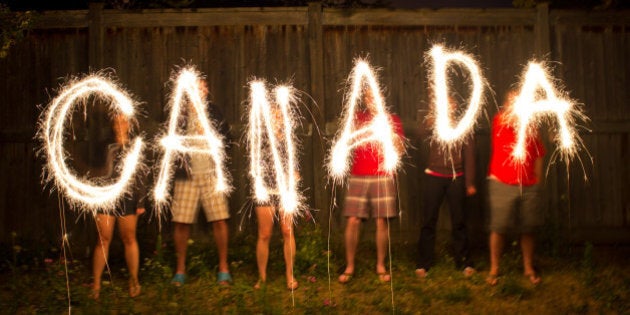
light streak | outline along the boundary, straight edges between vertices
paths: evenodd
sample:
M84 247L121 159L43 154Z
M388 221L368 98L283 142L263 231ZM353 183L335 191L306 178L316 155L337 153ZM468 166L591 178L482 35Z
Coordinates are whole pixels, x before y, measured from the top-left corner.
M434 90L434 111L435 120L433 132L435 140L444 147L448 147L455 146L462 142L472 131L477 119L481 112L483 88L484 81L475 58L459 51L450 52L438 45L432 48L429 54L433 61L433 65L430 75L431 84ZM462 65L470 73L471 87L470 89L471 93L468 103L468 108L465 113L456 125L452 120L453 113L451 105L449 107L449 81L447 77L447 69L450 63L456 63Z
M259 80L250 81L250 101L248 134L248 141L250 156L250 176L254 183L254 196L257 201L265 203L270 200L270 190L275 190L279 197L281 206L279 210L287 217L295 215L301 207L302 197L298 192L299 181L295 147L296 139L294 131L295 121L292 106L295 102L293 94L293 88L288 86L278 86L274 89L275 103L271 102L264 82ZM269 188L270 184L264 179L268 176L274 178L275 188ZM265 157L263 153L271 153L271 161ZM267 166L272 163L273 177Z
M351 84L350 93L344 106L341 119L345 122L333 143L328 164L329 174L335 181L339 181L345 177L350 167L350 153L356 147L366 143L379 144L383 159L383 163L378 167L387 172L394 172L400 164L401 154L394 144L396 136L382 97L380 88L372 69L366 61L358 59L348 79ZM360 98L365 89L369 89L373 97L373 104L367 108L373 116L372 120L364 126L355 126L355 116Z
M131 147L123 156L119 179L112 184L103 185L88 179L79 179L66 163L67 157L63 147L65 127L74 106L79 104L84 106L92 95L107 102L110 111L119 112L129 121L133 118L135 107L134 101L117 85L105 78L97 75L90 75L81 80L69 83L49 105L39 122L39 135L43 142L43 149L47 162L44 169L44 181L53 183L66 197L71 207L94 213L98 208L108 213L114 212L117 202L128 192L135 173L140 164L140 158L143 142L140 137L135 138Z
M532 135L547 116L555 116L558 128L555 138L562 159L567 161L578 152L576 143L581 143L574 128L577 118L586 119L580 109L572 100L562 97L562 93L556 89L543 65L535 62L529 62L520 91L513 104L506 113L515 118L507 121L515 121L517 133L517 139L512 152L512 156L516 162L522 162L526 157L525 145L528 138Z
M202 97L199 89L200 75L193 67L183 69L171 79L175 86L169 102L170 111L166 134L158 141L164 150L159 172L153 192L154 200L159 210L169 201L170 197L168 190L173 173L172 165L179 154L207 154L214 163L214 171L216 178L215 192L220 193L226 193L230 191L231 187L228 174L225 170L225 150L222 136L208 118L208 113L206 109L205 97ZM187 117L187 123L197 122L200 127L200 133L196 135L187 135L187 130L183 131L185 135L178 133L184 123L184 117ZM182 111L190 111L190 107L186 106L187 102L192 105L192 113L183 116ZM196 115L193 119L190 114Z

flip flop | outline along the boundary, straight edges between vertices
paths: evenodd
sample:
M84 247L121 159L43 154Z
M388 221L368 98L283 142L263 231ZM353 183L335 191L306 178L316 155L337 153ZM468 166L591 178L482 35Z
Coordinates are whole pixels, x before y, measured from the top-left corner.
M172 279L170 283L177 287L183 286L185 284L186 276L185 274L181 273L176 273Z
M221 285L227 285L231 284L233 280L232 279L231 274L228 272L218 272L217 275L217 283L219 283Z
M352 278L353 277L353 273L344 273L340 275L338 279L338 282L344 284L348 283Z

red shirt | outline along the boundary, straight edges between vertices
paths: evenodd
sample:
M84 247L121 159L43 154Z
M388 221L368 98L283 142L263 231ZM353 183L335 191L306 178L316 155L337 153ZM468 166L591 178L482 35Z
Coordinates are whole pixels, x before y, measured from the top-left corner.
M391 173L385 172L379 167L383 161L383 156L381 153L381 147L379 142L368 142L354 149L353 156L353 162L351 172L352 175L367 176L372 176L391 175ZM372 119L373 116L370 112L362 111L355 114L355 125L361 127L369 123ZM393 130L399 137L404 138L404 134L400 118L396 115L390 113L390 122L392 125Z
M513 127L506 123L503 118L504 114L501 112L493 118L492 133L492 150L489 168L489 175L494 177L505 184L514 185L530 186L539 183L535 173L535 161L545 155L545 149L539 137L531 137L527 139L525 148L526 156L522 163L516 162L512 156L513 147L516 143L516 132Z

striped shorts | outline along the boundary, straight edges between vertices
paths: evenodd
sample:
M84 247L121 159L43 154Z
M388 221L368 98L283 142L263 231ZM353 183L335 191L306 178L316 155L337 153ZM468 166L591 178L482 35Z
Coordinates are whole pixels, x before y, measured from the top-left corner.
M225 194L215 192L215 178L212 173L205 173L201 174L193 174L191 179L181 180L176 180L175 183L172 210L172 222L191 224L196 222L200 201L204 211L207 221L211 222L230 218L227 198Z
M396 209L396 188L393 176L350 176L348 180L348 188L346 194L343 215L347 217L358 217L364 219L370 218L370 214L369 210L371 209L371 217L376 218L389 218L397 216Z

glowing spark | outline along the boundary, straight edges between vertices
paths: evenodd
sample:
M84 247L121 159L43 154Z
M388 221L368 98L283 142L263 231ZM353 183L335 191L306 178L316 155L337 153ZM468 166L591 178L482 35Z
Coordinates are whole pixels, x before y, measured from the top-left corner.
M458 51L454 52L447 52L440 46L434 46L430 51L430 55L433 60L433 68L431 72L432 85L434 89L435 121L434 135L436 140L441 144L445 146L454 145L466 138L472 131L478 117L481 111L483 87L483 79L476 61L470 56ZM447 69L449 63L458 63L465 67L469 72L471 80L471 95L469 101L468 108L463 116L455 126L451 118L453 114L452 109L449 105Z
M250 83L250 104L248 134L250 157L250 175L254 182L254 191L255 199L260 202L268 202L271 188L265 180L265 176L271 176L265 166L270 162L263 155L264 148L271 153L276 190L280 198L281 210L285 216L292 216L299 210L302 197L299 194L297 189L299 180L297 174L294 128L295 124L291 106L294 102L293 89L287 86L279 86L274 89L275 95L275 105L270 102L264 82L255 80Z
M154 189L154 198L159 210L169 199L168 188L173 173L172 166L177 154L187 154L192 153L209 155L214 163L214 170L216 177L215 191L219 193L227 193L231 188L225 166L225 151L223 138L212 123L208 119L205 101L199 90L200 75L194 68L185 68L171 79L175 84L175 89L169 102L170 111L166 135L160 139L160 144L165 150ZM196 135L183 135L178 132L184 122L182 111L190 111L189 107L185 105L187 101L193 106L195 117L191 119L190 115L186 115L189 125L195 121L200 125L200 133Z
M396 170L400 163L400 153L394 144L395 133L383 100L379 86L375 76L368 63L362 60L357 60L348 80L352 82L350 95L342 113L342 119L345 123L332 145L330 161L328 163L329 172L334 180L339 180L346 176L349 168L350 153L352 149L367 142L380 144L380 151L383 155L383 163L379 166L383 171L392 172ZM371 121L361 128L357 128L354 117L357 110L357 105L365 84L367 84L367 88L372 92L373 102L368 108L373 117Z
M521 162L526 158L525 143L541 122L540 118L551 115L556 117L558 125L558 131L555 140L558 144L562 158L566 160L572 157L577 151L577 137L574 129L576 117L585 118L580 110L570 99L562 98L550 80L550 76L542 65L534 62L529 62L521 89L508 113L516 117L517 131L517 141L511 154L516 162Z
M66 163L67 158L63 148L65 125L74 104L86 104L87 99L92 95L108 102L111 111L120 111L128 121L133 118L135 105L131 98L117 86L105 78L95 75L91 75L64 88L60 93L50 104L40 120L40 129L39 133L44 143L43 149L48 160L44 171L49 174L43 180L49 182L54 181L55 186L66 196L70 204L86 211L94 212L98 209L108 212L113 212L117 203L128 191L136 170L140 163L140 153L143 145L142 140L139 136L134 140L130 150L124 156L119 179L114 183L106 185L100 185L92 181L78 179Z

